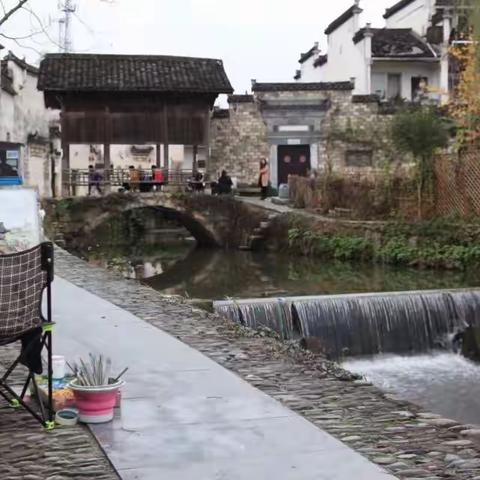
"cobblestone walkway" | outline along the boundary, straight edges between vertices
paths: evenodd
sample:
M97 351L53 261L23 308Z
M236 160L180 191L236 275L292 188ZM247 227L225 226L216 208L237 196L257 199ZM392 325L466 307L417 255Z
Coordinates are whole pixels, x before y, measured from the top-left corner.
M333 364L269 337L248 332L217 317L191 308L177 300L163 297L158 293L133 281L128 281L110 272L89 265L59 249L56 253L56 272L65 279L113 303L169 333L233 371L256 387L270 395L389 471L401 479L435 479L480 480L480 428L465 425L424 412L420 408L383 393L373 386L360 381L355 381Z
M39 424L28 414L21 410L11 410L4 401L0 399L0 480L83 480L87 479L110 480L119 480L118 476L113 469L91 434L85 427L79 426L66 428L58 427L52 432L45 432ZM17 346L0 348L0 373L4 371L4 367L9 364L19 351Z

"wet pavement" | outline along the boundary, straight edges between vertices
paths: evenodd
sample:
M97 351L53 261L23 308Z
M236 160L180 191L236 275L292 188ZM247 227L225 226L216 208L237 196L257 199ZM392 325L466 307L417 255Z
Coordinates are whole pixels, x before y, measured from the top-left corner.
M345 479L386 480L393 477L322 430L208 358L164 332L122 309L58 277L54 286L57 326L56 351L70 358L91 353L102 353L111 357L116 368L130 367L125 379L127 384L124 390L121 412L111 424L93 426L92 430L122 478L146 480L164 478L171 480L190 479L203 480L222 479L237 480L250 478L261 479L272 477L278 480L341 480Z

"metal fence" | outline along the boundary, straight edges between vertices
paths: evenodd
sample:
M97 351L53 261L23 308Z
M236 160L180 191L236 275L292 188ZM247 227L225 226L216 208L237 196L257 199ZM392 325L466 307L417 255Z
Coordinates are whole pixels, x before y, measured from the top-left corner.
M63 171L62 180L63 185L74 195L77 187L87 187L93 185L97 185L101 187L115 187L129 189L132 187L141 191L150 191L153 185L159 184L158 180L154 180L151 169L136 169L133 176L131 170L127 169L96 170L93 172L86 169L69 169ZM202 173L202 177L200 181L194 180L196 172L192 170L166 169L161 169L163 176L163 185L187 188L197 182L208 183L207 175Z
M459 156L453 155L447 155L439 157L436 161L435 167L436 189L436 209L438 214L443 215L457 215L463 217L475 215L480 215L480 153L476 152L472 152L463 154Z

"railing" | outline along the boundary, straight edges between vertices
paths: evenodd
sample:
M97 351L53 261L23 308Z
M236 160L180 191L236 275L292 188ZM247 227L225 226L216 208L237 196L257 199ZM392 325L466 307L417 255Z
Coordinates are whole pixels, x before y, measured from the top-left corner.
M152 171L148 169L144 170L136 169L138 176L138 180L132 178L132 172L128 169L121 169L99 170L92 172L87 169L69 169L63 171L62 182L65 187L74 189L78 187L93 185L98 185L101 187L109 186L129 188L132 185L138 186L141 192L143 187L148 191L154 185L159 183L158 180L153 180ZM190 170L166 169L161 169L164 179L162 183L169 186L186 187L194 183L194 171ZM203 174L201 182L208 182L207 175Z

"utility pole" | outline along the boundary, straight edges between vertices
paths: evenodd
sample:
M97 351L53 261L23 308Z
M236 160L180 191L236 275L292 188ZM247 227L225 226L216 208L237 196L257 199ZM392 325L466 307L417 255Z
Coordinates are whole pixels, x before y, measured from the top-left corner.
M63 13L63 17L59 21L59 44L63 53L68 53L72 51L72 44L71 19L72 15L76 10L76 5L74 4L74 0L64 0L58 3L59 10Z

